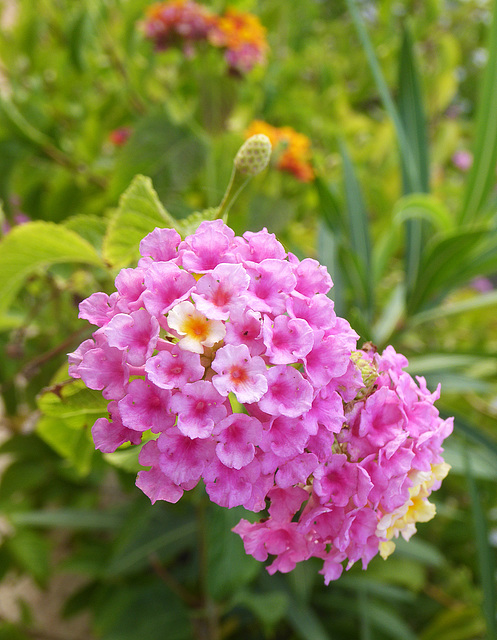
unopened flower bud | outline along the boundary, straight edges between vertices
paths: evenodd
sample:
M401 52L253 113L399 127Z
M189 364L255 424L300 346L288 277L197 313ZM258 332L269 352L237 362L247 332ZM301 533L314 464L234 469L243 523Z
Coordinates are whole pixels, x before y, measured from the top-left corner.
M241 173L250 176L254 176L262 172L268 165L270 159L272 148L269 138L263 134L257 134L250 137L240 148L235 158L234 163L237 170Z

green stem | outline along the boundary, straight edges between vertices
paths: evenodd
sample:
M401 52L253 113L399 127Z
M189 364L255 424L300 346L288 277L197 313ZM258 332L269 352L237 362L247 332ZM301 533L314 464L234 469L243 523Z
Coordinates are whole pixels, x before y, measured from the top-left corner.
M228 215L231 208L238 197L250 180L250 176L243 175L233 167L233 169L228 186L221 202L217 216L225 222L227 222Z

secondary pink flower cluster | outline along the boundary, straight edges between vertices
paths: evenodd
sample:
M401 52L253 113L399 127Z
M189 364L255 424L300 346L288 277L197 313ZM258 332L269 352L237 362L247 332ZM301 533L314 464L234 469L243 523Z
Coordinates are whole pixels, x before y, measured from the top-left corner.
M206 41L211 45L224 50L224 56L230 70L239 74L249 73L254 66L265 63L268 48L265 29L261 24L257 16L231 8L227 9L223 15L216 15L203 5L191 0L169 0L151 5L147 10L144 25L144 30L147 37L153 41L157 50L163 50L173 46L181 47L187 57L193 56L195 43Z
M440 457L441 441L451 432L452 421L441 421L433 404L439 393L430 394L421 378L418 385L402 369L407 361L390 347L380 356L372 350L356 351L357 336L345 320L335 315L332 301L326 295L333 283L325 268L313 259L297 260L266 230L238 237L221 221L203 222L195 233L182 240L175 230L157 228L140 242L141 258L136 268L124 269L117 275L115 294L95 293L80 304L80 315L99 328L69 356L70 374L108 399L109 418L98 418L92 430L96 448L109 453L124 443L141 444L144 432L148 432L138 460L147 469L139 472L136 484L154 501L159 499L175 502L202 479L211 500L227 509L240 505L257 513L269 505L269 517L254 525L243 519L235 528L244 541L246 551L261 561L276 556L268 571L289 571L312 555L323 559L325 582L340 576L343 561L363 561L364 567L379 550L386 558L399 532L409 538L415 522L433 516L433 506L426 500L448 469Z

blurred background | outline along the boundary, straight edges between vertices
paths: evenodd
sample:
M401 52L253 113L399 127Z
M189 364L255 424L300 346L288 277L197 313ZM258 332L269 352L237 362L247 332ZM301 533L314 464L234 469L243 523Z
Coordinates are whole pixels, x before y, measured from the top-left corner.
M0 640L246 639L479 640L497 638L495 557L497 545L497 226L497 8L491 0L352 0L173 2L154 5L144 0L0 0L0 442ZM434 498L438 515L386 561L376 557L364 573L357 565L327 588L311 560L288 574L269 577L262 564L244 554L241 540L229 531L244 514L243 509L200 508L196 493L174 505L151 502L134 487L138 459L126 450L106 455L94 450L90 428L107 409L98 394L68 386L66 354L92 333L87 323L77 318L79 301L96 291L112 292L118 269L135 264L138 241L158 224L157 218L137 214L121 196L138 173L149 177L165 209L178 220L220 204L237 150L250 133L266 133L274 144L270 169L253 179L230 211L229 223L236 233L268 227L297 257L313 256L328 267L335 285L331 293L338 313L348 319L363 341L373 341L381 351L389 343L409 358L411 375L424 375L431 390L441 382L440 414L457 418L444 455L453 468Z

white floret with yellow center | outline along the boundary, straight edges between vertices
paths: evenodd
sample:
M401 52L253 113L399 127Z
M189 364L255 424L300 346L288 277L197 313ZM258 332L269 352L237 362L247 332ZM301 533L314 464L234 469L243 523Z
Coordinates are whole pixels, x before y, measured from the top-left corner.
M225 325L222 321L209 319L197 310L195 306L189 301L183 301L171 309L167 316L167 321L170 329L177 333L179 337L178 346L184 350L200 354L204 354L204 347L210 348L223 339L226 333Z

